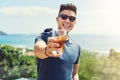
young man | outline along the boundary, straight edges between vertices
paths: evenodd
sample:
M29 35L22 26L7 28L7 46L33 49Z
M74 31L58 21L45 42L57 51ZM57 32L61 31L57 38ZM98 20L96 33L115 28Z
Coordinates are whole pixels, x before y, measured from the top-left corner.
M59 49L60 44L55 42L56 40L55 38L51 37L52 32L52 29L47 29L38 36L35 41L34 51L35 55L37 58L37 66L38 76L38 80L79 80L78 73L78 62L80 54L80 46L72 41L69 37L67 39L65 43L64 44L64 51L61 51L60 47ZM77 10L76 6L71 3L66 3L68 4L61 4L59 12L57 17L56 18L57 23L58 25L58 29L63 29L67 30L67 35L73 28L76 22L76 10ZM59 52L57 54L53 54L52 51L55 50ZM54 49L53 47L54 44Z

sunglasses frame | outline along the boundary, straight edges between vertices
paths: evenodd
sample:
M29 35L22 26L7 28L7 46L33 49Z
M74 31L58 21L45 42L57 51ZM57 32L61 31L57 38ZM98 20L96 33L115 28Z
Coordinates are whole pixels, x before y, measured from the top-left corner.
M76 17L72 16L69 16L65 14L59 14L58 17L61 17L62 20L67 20L69 18L70 21L73 22L76 20Z

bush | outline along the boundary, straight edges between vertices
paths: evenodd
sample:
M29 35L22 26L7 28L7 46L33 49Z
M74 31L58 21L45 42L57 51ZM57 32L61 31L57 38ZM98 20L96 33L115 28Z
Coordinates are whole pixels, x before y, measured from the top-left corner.
M17 48L6 45L2 46L4 45L0 45L0 78L3 79L7 80L11 80L22 77L29 78L31 77L32 78L36 79L37 75L36 66L36 61L34 56L29 56L23 55L23 54L19 48Z
M110 49L110 53L108 57L103 56L99 57L96 57L96 53L95 52L91 52L86 50L82 50L80 59L79 64L80 64L79 67L79 74L80 80L120 80L120 65L119 67L120 63L120 52L117 52L112 49L111 51Z
M85 50L82 50L81 53L79 64L80 64L79 67L79 76L81 80L90 80L96 75L96 71L97 61L98 61L96 57L96 53L94 52L89 51Z

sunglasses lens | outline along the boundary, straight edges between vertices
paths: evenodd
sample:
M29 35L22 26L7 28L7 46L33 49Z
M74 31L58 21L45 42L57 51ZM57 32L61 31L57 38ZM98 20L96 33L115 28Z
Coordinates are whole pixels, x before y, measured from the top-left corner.
M70 16L69 15L69 19L72 23L73 22L76 20L76 17Z
M73 22L76 20L76 17L65 15L67 14L62 14L58 16L60 17L64 20L66 20L68 17L70 21Z
M62 13L61 17L64 21L65 20L69 17L67 15L63 14Z

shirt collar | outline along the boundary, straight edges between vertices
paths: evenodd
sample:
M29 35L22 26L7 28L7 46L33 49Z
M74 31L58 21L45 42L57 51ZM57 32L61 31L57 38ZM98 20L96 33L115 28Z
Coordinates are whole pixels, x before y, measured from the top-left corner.
M74 42L68 37L67 41L65 41L71 44Z

